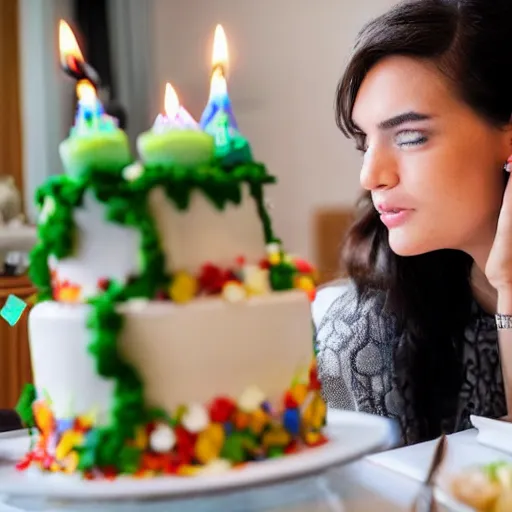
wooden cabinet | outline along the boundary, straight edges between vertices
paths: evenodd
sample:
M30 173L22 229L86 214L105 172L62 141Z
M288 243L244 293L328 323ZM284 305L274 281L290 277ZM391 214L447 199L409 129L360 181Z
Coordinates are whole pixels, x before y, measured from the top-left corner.
M16 404L25 383L32 382L31 364L28 340L28 316L30 306L25 309L17 324L12 327L2 318L0 318L0 408L13 408ZM35 289L30 282L28 278L24 277L0 277L0 309L4 305L9 294L13 294L24 300L26 300L35 293Z
M327 208L318 210L314 215L315 259L319 275L319 284L323 284L346 276L346 271L341 260L341 256L342 246L346 235L355 217L355 212L351 208Z

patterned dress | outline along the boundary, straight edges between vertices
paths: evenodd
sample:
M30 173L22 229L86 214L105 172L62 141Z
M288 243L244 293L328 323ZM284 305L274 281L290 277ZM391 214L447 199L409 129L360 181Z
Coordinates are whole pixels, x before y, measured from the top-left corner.
M368 299L358 301L355 285L350 284L331 305L317 326L318 372L323 385L324 395L330 407L365 412L389 417L397 421L401 432L402 444L412 444L419 441L419 426L412 407L405 369L395 367L394 358L396 347L407 339L407 332L400 332L393 316L384 311L384 293L377 293ZM486 313L474 301L470 321L465 329L464 366L464 377L459 396L458 411L455 417L445 418L442 427L447 434L471 427L470 414L496 418L506 414L506 404L497 343L497 331L494 317Z

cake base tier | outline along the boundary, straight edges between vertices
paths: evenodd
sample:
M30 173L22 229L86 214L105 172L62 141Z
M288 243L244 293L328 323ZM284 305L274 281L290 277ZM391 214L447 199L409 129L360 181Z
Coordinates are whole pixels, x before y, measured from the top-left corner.
M144 398L147 406L172 411L184 404L205 404L215 397L224 395L238 397L252 386L256 386L270 403L280 400L283 393L297 377L306 377L313 356L310 306L306 293L299 291L286 291L250 298L240 303L229 303L219 298L205 298L183 305L166 302L127 303L119 307L124 323L118 345L122 354L137 369L144 384ZM93 358L88 351L91 334L86 326L90 309L89 305L45 302L34 307L29 316L29 337L35 388L50 397L52 413L57 419L74 417L95 411L99 423L108 424L112 407L113 383L100 377L97 373Z

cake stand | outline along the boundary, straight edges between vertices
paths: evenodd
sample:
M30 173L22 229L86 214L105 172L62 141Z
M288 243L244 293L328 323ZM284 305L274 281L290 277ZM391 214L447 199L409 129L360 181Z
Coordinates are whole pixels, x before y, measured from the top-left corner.
M85 481L77 475L43 474L37 470L18 472L15 468L15 462L21 458L30 445L26 431L0 435L0 493L9 496L36 496L51 499L89 500L94 501L184 497L213 494L273 484L278 482L289 481L321 473L333 467L349 463L366 455L388 449L396 445L398 438L398 433L395 423L385 418L362 413L332 410L328 412L328 425L326 429L329 443L281 458L251 463L239 469L230 470L222 474L191 477L164 476L152 479L138 479L130 477L121 477L113 481Z

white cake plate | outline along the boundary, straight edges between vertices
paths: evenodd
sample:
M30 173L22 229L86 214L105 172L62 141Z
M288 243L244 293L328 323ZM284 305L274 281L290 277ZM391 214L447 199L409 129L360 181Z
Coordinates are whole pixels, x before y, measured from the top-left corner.
M328 425L326 432L330 441L324 445L281 458L252 463L240 469L232 470L222 474L193 477L164 476L152 479L140 479L129 477L121 477L113 481L85 481L77 475L43 474L36 470L20 472L15 469L14 464L27 450L29 443L27 433L0 435L0 493L9 496L35 496L56 499L89 500L125 500L195 496L230 491L297 479L322 472L332 467L342 465L370 454L392 448L399 438L395 424L386 418L355 412L333 410L328 413Z

